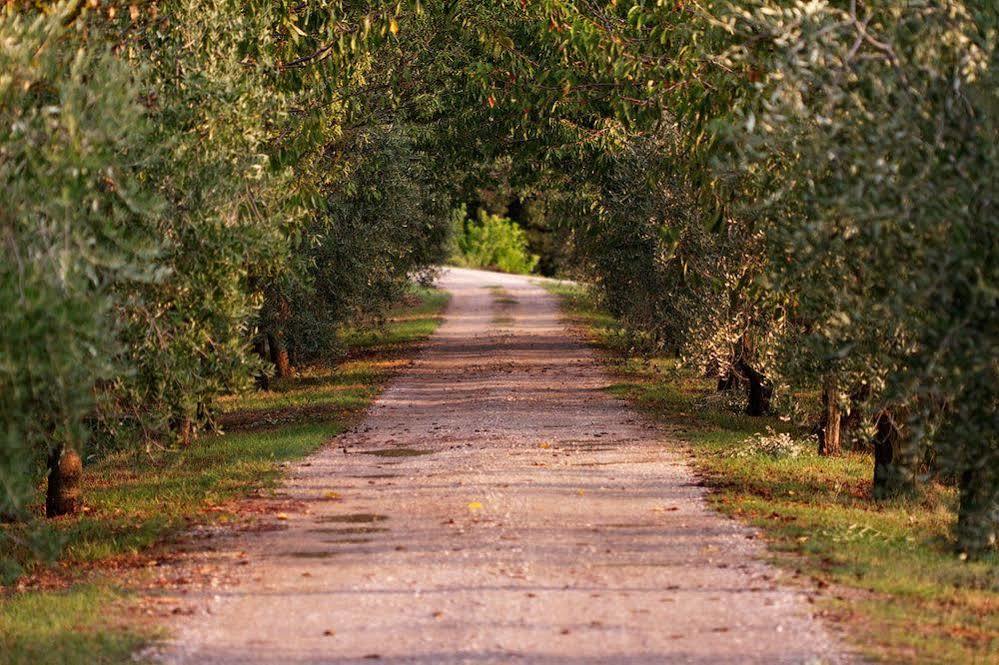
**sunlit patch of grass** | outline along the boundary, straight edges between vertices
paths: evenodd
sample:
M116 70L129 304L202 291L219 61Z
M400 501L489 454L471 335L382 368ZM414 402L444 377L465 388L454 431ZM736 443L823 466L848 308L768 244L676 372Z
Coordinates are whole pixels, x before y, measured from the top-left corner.
M88 512L79 518L65 521L64 533L68 540L63 556L64 562L81 561L91 562L119 554L134 554L153 544L167 533L201 517L199 511L244 494L249 490L272 486L278 478L279 462L306 456L341 431L344 422L298 424L269 430L205 437L186 449L149 455L139 451L128 451L110 457L89 471L86 490Z
M365 325L344 331L343 338L344 345L354 354L377 352L382 353L390 352L399 345L406 345L425 338L434 332L439 324L450 297L446 292L420 287L414 289L411 295L403 302L392 309L387 315L384 325Z
M85 513L50 523L65 543L56 570L67 578L64 591L5 591L0 598L0 663L126 663L137 646L155 636L149 628L137 627L112 610L125 591L115 589L113 581L101 576L100 569L110 561L139 555L193 524L231 518L225 504L256 490L274 487L280 479L280 463L305 457L338 434L370 404L400 361L404 348L429 336L437 327L448 297L441 292L421 288L377 324L344 332L349 357L340 364L304 369L298 376L277 383L273 390L225 399L223 409L232 422L229 433L202 437L187 448L146 450L133 448L116 452L87 467L84 477ZM22 559L31 571L42 572L8 541L0 556ZM96 568L96 578L75 582L70 570ZM4 525L12 533L17 525Z
M584 288L569 284L545 286L562 297L566 313L583 328L602 353L617 380L607 390L628 400L665 424L690 447L699 472L712 490L710 500L717 509L763 530L776 564L787 567L823 590L819 595L822 612L840 621L859 649L873 659L897 663L999 663L999 557L973 562L962 561L955 555L951 535L956 497L953 488L935 484L925 488L919 496L880 503L871 499L872 461L869 455L856 453L824 459L813 450L797 457L776 458L762 454L736 455L755 434L770 429L804 439L808 433L775 418L755 418L705 405L705 398L715 392L713 381L695 375L670 358L627 357L618 341L624 337L617 322L599 309Z
M383 373L379 363L367 362L356 363L348 361L340 365L330 367L322 366L303 368L295 378L274 380L270 389L239 397L228 398L222 402L223 413L265 411L313 406L353 406L365 397L365 390L359 390L367 387Z
M389 311L384 321L345 330L340 334L348 355L338 363L320 364L299 369L294 377L272 381L269 389L223 399L220 404L224 414L223 425L232 428L276 424L293 420L297 422L327 420L331 414L355 410L368 404L377 392L379 384L402 362L397 351L415 341L428 337L437 327L442 312L448 301L448 295L442 291L420 288L414 290L406 300Z
M66 665L89 665L133 662L130 656L142 645L158 637L160 632L145 625L128 625L106 611L121 599L121 595L106 585L78 585L69 590L23 593L3 599L0 614L0 661L6 665L37 665L47 663Z

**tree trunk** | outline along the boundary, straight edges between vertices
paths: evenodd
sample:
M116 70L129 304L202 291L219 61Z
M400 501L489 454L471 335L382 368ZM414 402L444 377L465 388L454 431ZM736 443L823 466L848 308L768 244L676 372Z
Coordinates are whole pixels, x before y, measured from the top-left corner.
M981 467L973 467L964 469L959 478L959 488L960 494L957 533L959 547L967 554L976 555L994 550L999 542L999 494L987 470Z
M182 447L189 447L193 438L193 433L194 427L191 418L187 417L184 417L180 424L178 435L178 441Z
M48 477L46 499L46 516L50 518L75 513L81 507L80 486L82 475L82 461L78 454L71 448L60 446L49 454L48 465L49 470Z
M734 370L730 367L725 372L718 377L717 388L717 392L726 391L735 389L737 386L737 382L738 378Z
M277 378L285 378L291 375L291 364L288 352L281 338L281 333L275 334L268 334L268 341L270 349L271 360L276 369L275 374Z
M822 394L823 410L819 433L819 454L826 456L835 456L841 454L842 450L841 441L841 422L840 396L834 379L830 376L825 383Z
M842 413L840 421L840 435L841 441L845 439L851 444L851 450L865 450L866 448L856 444L856 440L851 437L849 438L849 433L859 431L862 427L864 420L864 404L869 397L870 392L870 388L868 384L863 384L858 388L849 392L849 407L847 411Z
M902 434L891 414L887 411L883 411L877 416L874 443L874 462L873 491L874 497L880 499L897 495L911 488L901 458Z
M767 381L765 376L753 368L744 360L739 360L739 369L748 381L748 403L746 409L747 416L763 416L770 413L771 401L773 390Z
M259 335L254 338L253 348L254 352L263 360L267 360L267 340L263 335ZM254 378L256 387L260 390L268 390L270 382L268 374L264 371L260 371Z

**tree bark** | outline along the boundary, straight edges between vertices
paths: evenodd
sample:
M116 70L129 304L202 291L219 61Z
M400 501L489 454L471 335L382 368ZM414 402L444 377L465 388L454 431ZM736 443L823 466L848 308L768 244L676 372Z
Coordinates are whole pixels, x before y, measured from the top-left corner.
M186 448L191 444L193 437L193 433L194 427L191 418L185 417L181 422L178 433L178 440L181 446Z
M874 462L873 493L876 498L885 498L896 495L906 489L905 475L900 467L901 457L902 434L891 414L887 411L883 411L876 417L876 432L874 438Z
M740 373L744 375L748 381L748 403L746 409L747 416L763 416L770 413L773 389L767 381L765 375L751 367L745 360L740 359L738 364Z
M840 406L840 396L834 378L830 377L826 381L822 392L823 411L819 434L819 454L826 456L833 456L840 455L842 451L841 440L841 430L842 416Z
M999 496L986 470L980 467L967 468L960 474L958 483L960 495L958 517L957 533L959 545L966 554L977 555L994 550L999 542Z
M255 337L253 344L253 351L263 360L267 360L267 343L266 339L262 334ZM270 383L269 375L264 371L260 371L254 378L256 387L260 390L268 390Z
M273 334L268 334L268 341L270 349L271 360L276 369L276 377L281 378L285 378L291 375L291 365L289 355L287 349L283 343L282 337L280 333Z
M48 463L49 468L46 497L46 516L50 518L70 514L76 513L81 506L80 485L82 477L82 461L78 454L70 447L60 446L50 453Z

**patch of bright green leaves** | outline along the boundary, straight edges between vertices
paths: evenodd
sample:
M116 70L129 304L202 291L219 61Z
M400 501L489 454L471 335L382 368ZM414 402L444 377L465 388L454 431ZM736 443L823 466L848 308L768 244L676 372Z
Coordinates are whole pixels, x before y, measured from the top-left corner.
M450 260L457 265L475 268L481 268L516 274L528 274L534 271L540 258L530 253L526 232L510 219L490 214L480 209L476 220L466 219L463 214L457 215L453 227L455 249Z

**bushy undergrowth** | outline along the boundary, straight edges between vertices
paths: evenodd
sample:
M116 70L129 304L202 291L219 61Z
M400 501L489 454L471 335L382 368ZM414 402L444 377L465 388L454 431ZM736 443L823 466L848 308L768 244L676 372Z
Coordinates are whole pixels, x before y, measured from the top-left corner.
M451 261L458 265L517 274L528 274L534 271L540 258L530 253L526 233L514 221L479 210L476 220L467 219L461 209L461 214L456 215L453 225L454 245Z
M762 455L776 459L787 458L796 458L802 455L814 453L816 447L814 442L796 438L787 432L776 432L772 429L768 428L765 433L757 432L747 439L740 445L727 452L730 457L745 458Z

